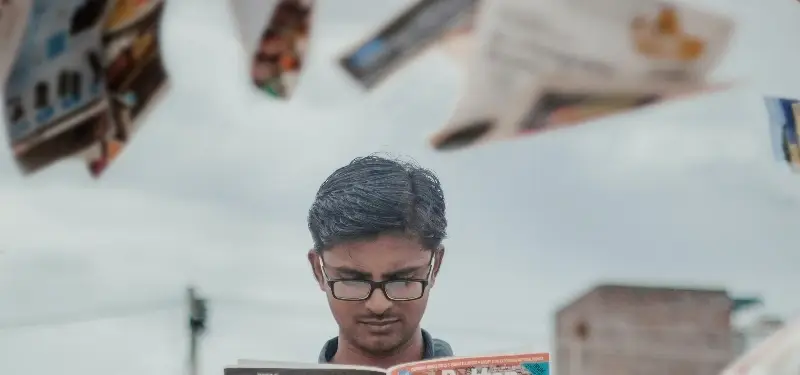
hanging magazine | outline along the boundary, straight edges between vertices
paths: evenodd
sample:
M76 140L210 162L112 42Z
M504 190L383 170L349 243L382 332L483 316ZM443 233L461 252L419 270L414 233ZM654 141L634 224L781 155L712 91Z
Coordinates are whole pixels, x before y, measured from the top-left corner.
M242 360L238 361L237 365L228 366L224 370L224 375L518 375L550 375L549 353L531 353L529 354L517 354L469 357L450 357L410 363L396 366L386 369L357 366L322 364L311 364Z
M286 99L291 97L299 81L306 57L309 43L311 24L316 0L279 0L275 1L253 0L230 0L235 22L239 30L239 36L249 59L251 83L260 91L273 98Z
M450 55L458 62L463 64L472 51L472 34L474 20L480 0L415 0L413 4L400 12L394 17L347 51L339 59L339 65L361 86L370 90L374 88L429 47L437 45Z
M127 144L168 86L160 49L160 27L165 4L163 0L28 0L15 2L27 17L19 17L17 27L22 29L15 49L4 89L6 104L6 133L17 164L24 174L34 173L60 160L72 157L83 159L92 176L99 177Z
M800 146L798 139L800 136L797 125L800 120L800 100L784 98L768 97L765 100L769 115L771 145L775 159L783 162L790 166L793 171L800 171Z
M695 93L725 90L732 85L708 82L708 76L723 58L733 34L735 24L731 18L680 3L658 0L495 0L481 3L476 20L474 52L469 62L466 88L451 120L431 138L433 147L440 150L460 149L491 140L506 139L566 125L576 124Z

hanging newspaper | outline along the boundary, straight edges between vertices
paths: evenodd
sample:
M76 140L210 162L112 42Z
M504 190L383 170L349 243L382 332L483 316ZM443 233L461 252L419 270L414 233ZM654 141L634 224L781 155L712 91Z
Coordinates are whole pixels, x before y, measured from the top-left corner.
M464 62L472 51L472 28L480 0L415 0L413 4L400 12L394 17L347 51L339 59L339 63L345 71L349 75L364 88L371 90L431 46L437 45L447 52L458 62Z
M279 0L275 1L253 0L231 0L230 4L239 33L240 38L249 59L251 82L257 89L274 98L287 99L291 97L298 83L307 54L312 18L316 0Z
M167 88L167 78L161 57L159 32L164 6L164 0L27 0L27 8L27 17L18 19L22 31L5 86L6 110L6 132L17 163L23 173L28 174L38 171L62 159L77 156L84 160L92 176L99 177L109 164L130 141L147 114Z
M392 367L386 370L372 367L339 365L275 362L248 360L240 360L237 365L229 366L224 369L224 375L262 375L266 374L275 375L518 375L550 375L549 354L545 353L531 353L488 356L464 357L455 357L438 359L409 363Z
M787 164L795 171L800 171L800 145L797 143L800 136L797 125L800 120L800 101L793 99L770 97L766 97L765 102L769 114L770 134L772 148L775 159Z
M491 140L508 138L586 121L691 94L725 89L731 85L709 83L706 78L724 56L736 24L727 17L680 4L654 0L494 0L482 3L476 22L476 47L468 69L466 91L460 101L450 122L432 137L433 146L440 150L461 148Z

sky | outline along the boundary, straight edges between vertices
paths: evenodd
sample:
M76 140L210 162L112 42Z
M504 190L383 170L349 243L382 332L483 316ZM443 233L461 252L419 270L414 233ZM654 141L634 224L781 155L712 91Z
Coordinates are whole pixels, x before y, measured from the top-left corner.
M169 93L148 118L132 145L99 181L90 180L82 164L68 161L30 178L21 178L8 154L0 159L0 264L0 373L22 375L51 372L75 374L172 375L184 370L187 340L184 288L193 283L210 302L209 331L201 343L202 374L214 374L239 358L314 361L323 342L336 334L336 326L307 266L306 251L311 245L305 218L319 184L335 169L356 157L378 151L410 157L439 173L446 194L449 222L446 259L422 325L436 336L449 341L458 355L525 349L544 351L551 347L552 315L556 309L599 282L726 288L734 295L763 297L765 312L790 316L800 313L800 304L791 285L800 283L800 256L794 245L800 221L800 179L772 157L763 95L800 97L800 53L789 47L789 36L800 32L800 5L792 0L704 0L697 3L733 16L740 23L729 53L712 79L742 82L735 90L593 122L571 129L449 153L437 153L427 146L428 137L449 119L464 83L465 71L439 51L429 51L370 94L359 89L335 66L334 57L409 2L405 0L343 0L321 2L307 67L295 97L288 103L274 101L254 91L247 83L245 56L226 2L170 0L163 29L164 51L172 81Z

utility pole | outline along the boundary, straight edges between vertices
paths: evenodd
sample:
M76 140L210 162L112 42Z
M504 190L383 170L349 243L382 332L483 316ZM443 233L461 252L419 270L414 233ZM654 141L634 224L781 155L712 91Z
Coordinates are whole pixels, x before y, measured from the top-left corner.
M189 331L190 335L189 350L189 375L199 375L198 364L199 338L204 332L206 328L207 309L206 300L198 297L196 291L192 286L187 289L189 317Z

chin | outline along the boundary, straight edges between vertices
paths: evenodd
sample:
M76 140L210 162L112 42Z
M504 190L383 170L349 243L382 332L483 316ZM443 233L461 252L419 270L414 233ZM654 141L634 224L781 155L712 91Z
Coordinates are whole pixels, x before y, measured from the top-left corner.
M378 354L392 352L405 343L405 341L400 333L400 332L383 335L366 334L359 337L358 344L366 351Z

